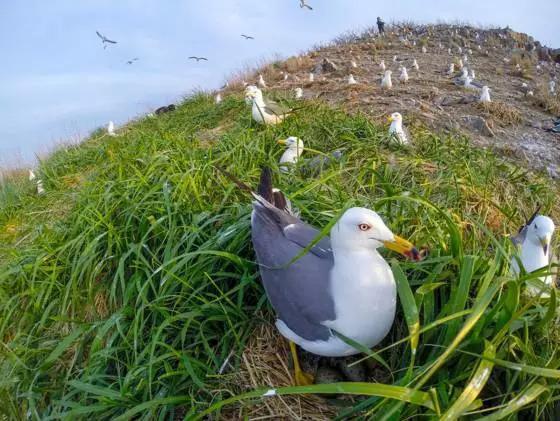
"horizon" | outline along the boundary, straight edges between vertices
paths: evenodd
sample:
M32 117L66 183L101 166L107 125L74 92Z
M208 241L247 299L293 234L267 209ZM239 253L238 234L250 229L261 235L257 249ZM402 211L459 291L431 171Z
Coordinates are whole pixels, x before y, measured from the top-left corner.
M381 16L387 23L409 21L417 23L462 23L478 27L507 27L528 34L549 47L560 47L560 33L553 19L560 14L560 5L549 1L541 1L528 5L520 1L508 2L503 0L490 4L460 0L450 4L434 1L419 6L410 0L372 7L367 0L360 0L350 6L342 0L334 0L328 4L312 1L313 11L301 10L298 3L275 0L266 4L245 0L230 1L218 0L215 8L208 10L205 3L181 4L154 4L147 0L132 0L115 5L106 0L98 2L88 1L76 6L67 0L47 5L35 0L32 7L15 4L3 8L8 22L0 30L0 44L7 53L7 63L0 71L4 86L0 93L0 113L6 118L0 129L0 166L11 167L33 165L36 155L44 155L60 144L80 142L94 129L105 126L110 119L119 126L160 106L175 102L197 89L207 91L219 88L228 76L260 62L296 55L352 30L358 32L374 25L376 16ZM95 30L119 43L103 49ZM187 60L190 55L207 55L210 61L198 63ZM254 36L255 40L243 40L242 33ZM125 62L135 57L141 59L130 65Z

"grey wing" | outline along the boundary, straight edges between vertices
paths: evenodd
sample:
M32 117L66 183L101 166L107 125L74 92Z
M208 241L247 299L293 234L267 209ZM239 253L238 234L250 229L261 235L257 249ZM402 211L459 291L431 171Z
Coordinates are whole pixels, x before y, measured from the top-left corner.
M510 237L511 240L515 246L517 246L521 245L524 241L526 237L528 226L526 225L521 228L517 234Z
M324 326L322 322L336 318L333 298L330 292L330 273L334 263L329 240L326 236L308 252L293 263L289 264L314 239L319 235L319 231L288 214L271 206L255 202L252 218L252 238L263 282L267 295L279 318L297 335L307 340L328 340L331 335L330 329Z
M273 114L279 116L281 116L289 113L290 109L286 107L282 106L274 101L266 100L265 103L264 111L268 114Z
M475 87L479 89L482 89L483 85L480 83L475 81L471 81L470 84Z

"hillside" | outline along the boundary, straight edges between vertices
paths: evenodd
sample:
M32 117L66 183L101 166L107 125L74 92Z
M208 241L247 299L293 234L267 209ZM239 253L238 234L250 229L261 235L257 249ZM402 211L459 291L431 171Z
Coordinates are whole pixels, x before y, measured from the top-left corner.
M523 290L549 269L517 278L510 275L509 264L513 248L507 236L517 230L540 203L543 212L560 221L558 182L531 164L537 158L548 166L554 164L557 136L527 125L527 121L549 121L553 116L516 94L513 87L522 79L491 72L492 64L503 63L502 49L484 56L473 55L477 73L494 88L494 98L521 116L507 125L474 104L437 105L438 97L467 96L444 75L431 74L447 62L430 49L453 27L442 26L427 38L422 27L412 27L408 42L427 40L428 53L416 53L421 75L411 74L410 85L380 94L376 61L383 56L389 66L393 54L412 56L413 48L396 43L404 31L379 41L368 35L351 36L302 56L260 69L271 86L266 92L299 109L279 126L260 126L253 122L240 85L232 80L219 105L210 94L200 93L187 98L172 112L131 122L118 130L115 138L98 129L83 144L62 148L41 163L37 171L46 192L40 196L24 172L13 174L0 188L0 372L0 415L7 419L244 419L320 419L362 417L402 419L426 416L501 419L513 418L558 419L560 364L555 292L549 299L529 298ZM391 229L429 252L421 263L407 262L384 250L399 281L398 314L390 334L369 356L372 372L362 381L294 387L285 342L275 331L273 313L263 292L250 240L250 198L217 169L223 168L255 187L263 164L272 167L276 186L283 190L306 222L324 228L349 206L363 206L379 211ZM340 149L344 157L311 176L303 170L304 161L288 174L280 173L277 162L283 150L275 140L296 134L306 142L305 160ZM384 117L397 109L405 116L413 141L410 146L395 145L388 136ZM316 82L304 84L305 100L291 99L291 92L325 57L335 62L340 70L318 75ZM463 114L494 119L491 139L472 133L460 123ZM500 150L515 150L525 136L538 136L550 157L535 148L523 163L516 154L500 155ZM345 84L346 66L352 56L358 63L358 87ZM470 29L492 41L496 32ZM534 84L545 84L547 75L534 74ZM291 79L283 81L278 71L289 71ZM278 396L262 398L271 387ZM422 97L435 86L438 95ZM553 64L547 64L546 73L557 72Z
M560 177L560 150L559 135L546 132L560 116L559 86L554 96L549 94L549 81L557 81L560 74L560 53L544 47L530 36L507 29L484 30L466 26L433 25L425 26L403 24L390 29L385 37L372 37L370 30L360 34L345 34L334 43L259 70L272 88L284 91L303 86L305 98L318 98L330 104L341 106L350 112L360 111L379 123L393 111L399 111L410 124L420 122L433 130L466 134L475 145L493 149L524 164L532 169L545 171L554 178ZM456 86L447 72L451 63L455 64L454 77L461 73L457 63L466 56L465 67L475 71L475 82L490 86L493 103L485 107L478 104L478 91ZM380 85L382 70L378 67L382 59L393 73L394 89L384 92ZM410 80L405 84L399 83L400 66L407 67ZM353 74L359 84L347 85L348 74ZM309 71L318 74L313 83L308 81ZM329 60L336 68L322 67L323 60ZM288 72L289 78L285 82L279 71ZM245 75L247 81L256 81L256 75ZM420 70L415 70L412 65L415 58ZM533 91L533 96L526 95L526 91Z

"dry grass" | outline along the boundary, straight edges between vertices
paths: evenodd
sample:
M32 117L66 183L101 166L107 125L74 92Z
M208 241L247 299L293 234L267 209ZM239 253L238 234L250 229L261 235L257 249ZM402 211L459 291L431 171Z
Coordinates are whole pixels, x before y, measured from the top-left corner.
M312 69L314 64L313 60L307 56L302 56L300 57L291 57L279 65L279 69L285 71L289 73L294 73L302 71L308 71Z
M520 124L522 121L521 113L515 108L503 102L494 101L489 103L477 103L476 108L481 111L484 116L488 119L490 119L497 124L501 126L507 126Z
M532 103L545 111L555 115L560 115L560 98L547 92L546 89L541 87L542 88L538 88L535 94L532 98Z
M234 388L249 391L264 387L274 388L293 385L292 368L287 365L290 360L287 343L279 334L274 326L265 322L257 327L241 356L240 370L233 375ZM292 396L278 396L265 399L260 402L254 402L246 406L228 409L222 415L221 419L225 420L244 419L254 420L259 419L284 420L308 420L315 421L332 419L337 409L329 405L325 399L312 395L294 395Z

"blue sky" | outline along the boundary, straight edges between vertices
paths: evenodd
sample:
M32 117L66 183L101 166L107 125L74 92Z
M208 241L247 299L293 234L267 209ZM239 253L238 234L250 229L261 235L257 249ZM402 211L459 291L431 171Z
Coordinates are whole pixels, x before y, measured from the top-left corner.
M346 31L372 25L379 14L387 21L402 19L428 22L461 20L476 24L506 26L531 34L549 46L560 47L560 32L557 19L560 14L560 0L507 0L489 1L469 0L380 1L368 0L308 0L314 11L300 9L298 0L118 0L22 0L0 2L0 49L2 56L0 71L0 166L33 162L34 154L43 154L57 143L81 139L91 130L112 120L120 124L153 108L174 101L197 88L211 89L221 86L228 75L243 66L254 64L260 60L295 54ZM96 34L97 30L119 43L104 50ZM191 55L205 55L211 60L197 64L186 59ZM255 36L255 41L245 41L240 36L241 32ZM124 62L138 56L139 61L130 66Z

